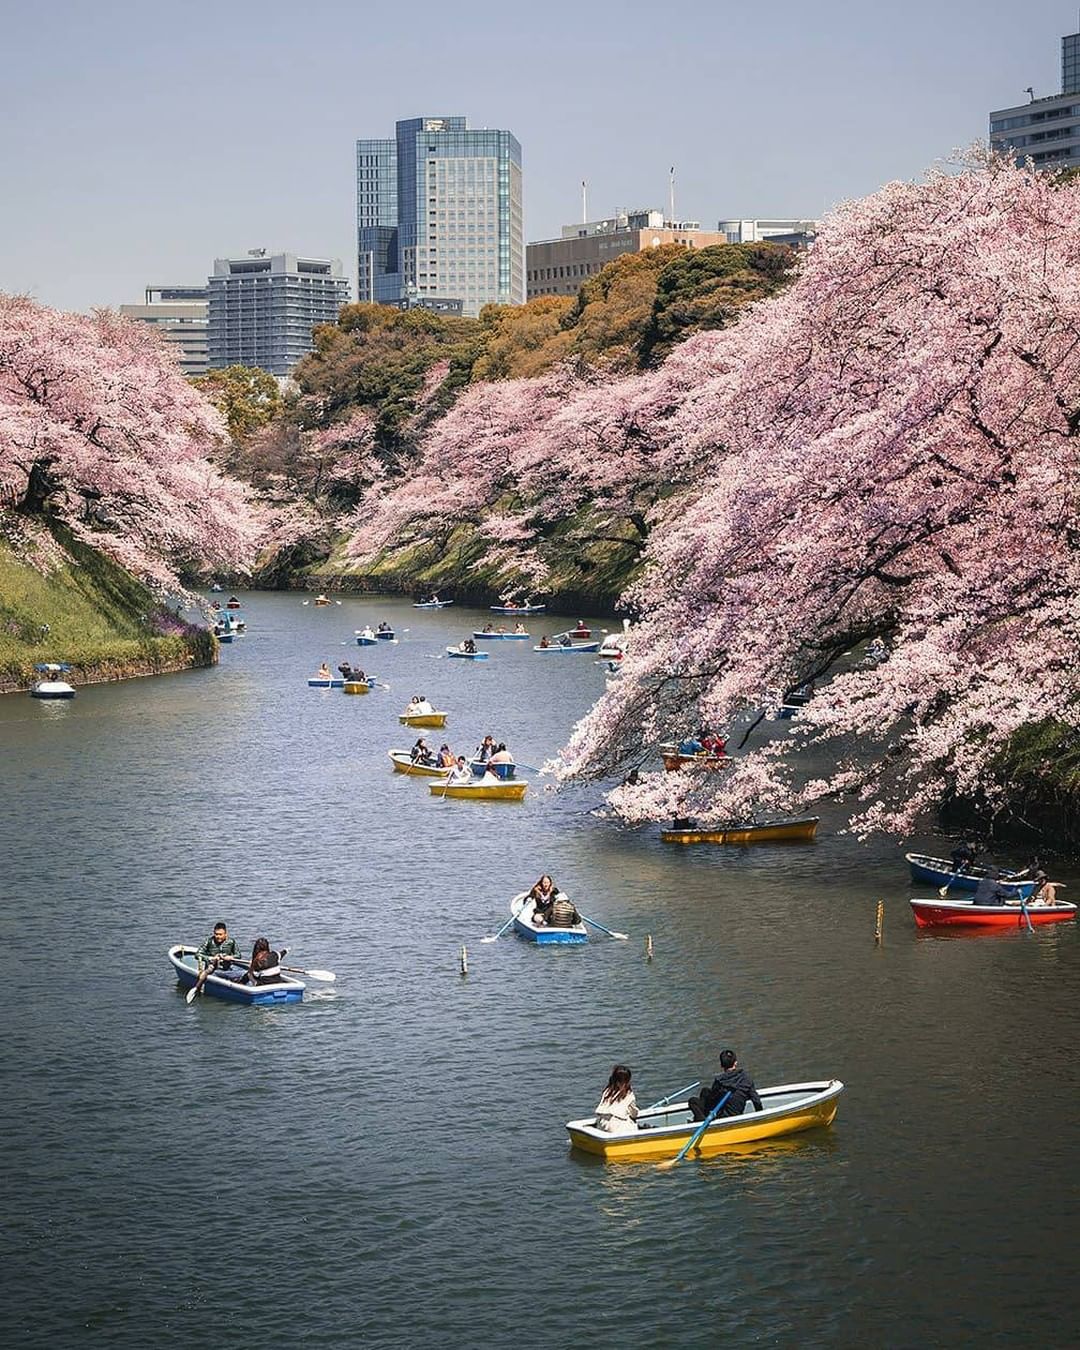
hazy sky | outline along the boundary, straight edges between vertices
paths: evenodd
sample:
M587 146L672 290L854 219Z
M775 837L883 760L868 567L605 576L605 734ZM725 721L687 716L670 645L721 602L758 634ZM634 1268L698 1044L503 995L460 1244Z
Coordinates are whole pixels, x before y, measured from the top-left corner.
M524 146L527 239L548 237L580 216L580 181L588 178L592 218L625 206L666 204L668 166L677 165L676 213L713 228L719 216L817 215L837 200L870 192L892 178L912 178L953 150L986 136L988 109L1023 102L1025 85L1047 95L1060 88L1060 36L1077 30L1077 5L1045 0L1000 4L985 0L775 0L754 4L564 0L367 3L363 0L48 0L0 0L0 185L0 287L73 309L139 300L146 283L201 281L217 256L259 247L339 257L354 274L353 142L357 136L389 136L397 118L463 113L474 126L509 127Z

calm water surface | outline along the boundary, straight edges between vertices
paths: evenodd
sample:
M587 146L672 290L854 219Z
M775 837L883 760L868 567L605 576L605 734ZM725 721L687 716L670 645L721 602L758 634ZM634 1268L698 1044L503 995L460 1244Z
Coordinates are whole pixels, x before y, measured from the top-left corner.
M836 835L829 821L815 845L681 851L589 815L596 792L532 793L522 805L434 801L421 781L392 774L385 751L412 742L395 718L413 692L451 710L447 739L469 752L489 730L533 765L554 751L603 684L589 657L534 656L530 644L496 643L486 664L437 659L445 646L488 618L479 611L416 612L404 602L355 599L319 611L292 595L249 596L249 635L224 649L218 669L81 690L68 706L0 699L0 936L7 978L0 1124L5 1172L0 1335L16 1346L178 1346L233 1339L336 1346L809 1345L1063 1345L1075 1341L1077 1299L1068 1246L1075 1220L1077 1142L1074 1012L1080 992L1080 936L1073 926L972 937L916 935L900 850ZM605 1165L568 1153L563 1122L591 1110L614 1061L630 1062L643 1104L711 1072L729 1043L761 1084L837 1076L848 1084L834 1128L675 1169ZM245 945L260 933L291 947L290 961L336 969L337 985L313 985L303 1006L251 1011L204 998L187 1007L165 960L171 942L201 941L219 916ZM592 916L632 937L559 952L479 939L503 924L508 897L548 869ZM356 658L392 687L361 698L305 688L318 662ZM390 649L340 646L359 625L385 617L409 631ZM885 947L872 945L877 898L886 899ZM469 945L469 976L457 970L460 943Z

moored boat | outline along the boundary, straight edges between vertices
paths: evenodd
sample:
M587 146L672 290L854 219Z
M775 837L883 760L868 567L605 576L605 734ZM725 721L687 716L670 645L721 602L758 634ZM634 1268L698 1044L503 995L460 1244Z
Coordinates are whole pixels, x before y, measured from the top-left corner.
M443 779L447 778L451 772L451 768L444 768L432 765L425 765L413 762L408 751L400 750L392 750L387 752L395 772L415 776L422 776Z
M960 873L954 870L950 861L916 853L907 853L905 858L909 865L912 881L926 882L938 887L946 886L954 890L976 891L979 881L989 877L990 868L972 865ZM1035 880L1019 882L1010 880L1006 872L997 879L1000 888L1025 900L1034 892Z
M732 1146L766 1140L830 1125L835 1117L844 1084L837 1079L781 1085L758 1090L764 1110L757 1113L748 1101L743 1115L717 1118L709 1125L689 1154L690 1158L710 1157ZM572 1146L612 1162L654 1162L674 1158L690 1141L701 1123L692 1120L686 1101L641 1110L634 1129L621 1133L610 1133L596 1126L594 1116L568 1122L566 1127Z
M1057 901L1052 905L1027 904L1022 907L1019 900L996 906L976 905L973 900L949 900L936 898L909 900L917 927L963 926L989 928L1026 928L1028 917L1033 925L1046 924L1074 919L1077 909L1076 903Z
M433 795L476 800L522 800L526 794L527 784L523 781L516 780L506 781L495 781L489 778L482 780L430 785L430 791Z
M428 713L404 713L399 715L399 724L414 727L440 728L445 726L448 714L446 712L435 711Z
M31 697L43 700L68 700L74 698L76 692L73 685L58 677L71 669L67 663L39 663L33 668L43 676L29 690Z
M449 657L453 658L475 660L485 660L489 659L489 653L477 651L471 652L467 651L461 645L457 646L447 646L446 653Z
M510 903L510 912L514 919L514 931L529 941L543 945L559 944L564 945L579 945L588 942L588 930L583 922L567 927L559 927L543 925L536 926L532 921L536 902L526 893L521 893L513 898Z
M203 985L202 993L224 1000L255 1006L301 1002L306 987L304 983L283 974L273 984L240 984L239 979L248 963L241 957L232 967L232 979L227 973L215 972L209 975ZM188 989L193 988L199 975L196 947L179 944L169 949L168 958L176 973L178 981Z
M674 828L661 830L661 840L666 843L689 844L705 843L720 844L745 844L762 842L802 841L814 839L819 821L819 817L812 817L763 823L751 823L720 828L715 827L699 828Z

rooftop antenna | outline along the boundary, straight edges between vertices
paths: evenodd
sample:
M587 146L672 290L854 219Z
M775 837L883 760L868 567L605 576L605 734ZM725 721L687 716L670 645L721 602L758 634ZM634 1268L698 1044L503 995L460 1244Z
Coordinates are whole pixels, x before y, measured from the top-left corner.
M671 166L669 170L669 207L670 211L669 220L670 224L674 227L675 217L675 166Z
M1025 88L1024 92L1028 93L1030 102L1035 102L1035 97L1033 87L1030 86Z
M582 192L582 223L585 224L588 220L587 197L587 181L583 179L581 184Z

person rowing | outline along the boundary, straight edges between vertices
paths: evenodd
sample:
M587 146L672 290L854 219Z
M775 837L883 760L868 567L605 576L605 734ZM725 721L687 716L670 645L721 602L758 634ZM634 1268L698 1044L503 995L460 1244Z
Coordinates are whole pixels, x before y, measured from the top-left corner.
M200 993L206 981L212 973L227 971L233 964L232 958L241 958L240 948L236 940L229 935L225 922L221 920L214 925L211 935L206 938L196 952L196 959L200 969L194 989L195 994Z
M473 777L472 771L464 755L459 755L454 763L453 768L447 779L447 784L456 784L470 781Z
M422 737L415 742L410 753L411 763L423 766L432 766L435 762L435 757Z

